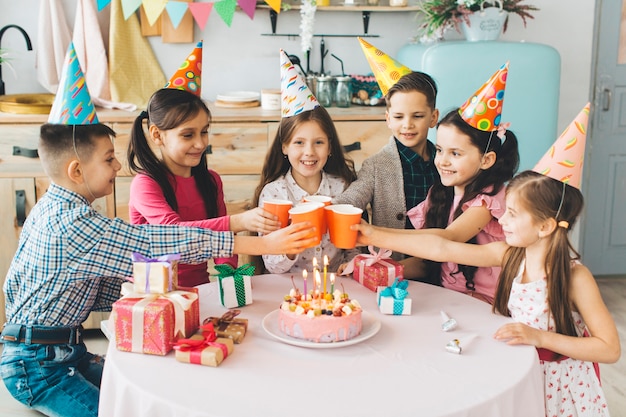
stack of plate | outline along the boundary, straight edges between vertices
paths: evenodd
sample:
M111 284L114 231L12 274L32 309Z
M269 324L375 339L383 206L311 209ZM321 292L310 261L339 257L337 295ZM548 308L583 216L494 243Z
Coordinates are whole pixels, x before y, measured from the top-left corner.
M235 108L239 108L256 107L260 105L260 93L252 91L234 91L216 95L215 105L219 107Z

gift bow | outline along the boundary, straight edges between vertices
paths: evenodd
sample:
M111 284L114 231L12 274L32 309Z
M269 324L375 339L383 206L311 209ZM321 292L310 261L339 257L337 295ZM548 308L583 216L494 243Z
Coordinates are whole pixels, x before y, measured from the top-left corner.
M194 301L198 299L198 293L182 291L174 291L163 294L135 293L132 283L126 283L122 284L121 291L122 298L142 299L132 307L132 335L131 350L134 352L143 352L143 346L144 308L151 302L159 298L166 298L172 303L174 310L174 316L175 320L174 327L174 336L180 332L184 333L185 322L184 312L190 309Z
M172 262L180 260L180 254L173 254L165 255L155 258L150 258L145 256L138 253L132 253L131 256L133 262L152 263L168 263L168 292L172 291L173 281L173 273L171 265ZM145 291L146 293L150 292L150 284L149 279L150 273L150 269L148 266L145 273Z
M356 257L358 256L363 262L365 266L371 266L380 261L385 259L389 259L392 254L392 250L381 248L377 253L373 246L369 245L368 248L370 254L361 254L354 257L346 266L340 275L348 275L354 271Z
M240 278L244 276L251 276L254 274L255 268L251 263L247 263L237 268L235 268L228 264L221 264L215 265L215 268L218 272L217 276L221 279L222 278L231 277Z
M204 324L212 323L214 326L218 326L218 331L225 331L229 324L234 322L236 316L240 314L241 310L237 309L233 309L226 312L220 318L212 317L206 318L203 323Z
M242 306L246 304L246 299L244 277L247 276L251 276L254 274L255 268L252 264L247 263L237 268L233 268L230 264L221 264L215 265L215 268L218 272L218 280L220 281L220 300L224 306L224 294L223 287L221 284L222 279L233 277L237 301L238 306Z
M401 315L404 307L404 300L409 294L406 288L408 287L408 281L402 280L396 278L391 286L384 288L380 293L380 297L391 297L394 299L393 306L393 315Z
M180 339L174 344L173 349L183 352L190 352L190 362L198 364L201 363L201 352L207 347L215 347L222 350L224 359L228 356L228 348L225 344L214 342L217 338L214 328L213 323L207 323L200 326L202 337L201 339Z

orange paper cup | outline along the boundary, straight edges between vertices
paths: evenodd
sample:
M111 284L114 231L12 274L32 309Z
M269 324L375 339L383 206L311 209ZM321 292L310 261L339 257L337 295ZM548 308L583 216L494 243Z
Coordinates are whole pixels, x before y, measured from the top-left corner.
M307 196L302 199L307 203L315 203L320 204L324 207L331 205L331 197L318 195L314 195L312 196ZM320 213L322 217L322 229L321 231L322 235L327 233L328 229L326 219L325 211L321 211Z
M329 233L332 226L334 209L336 208L345 207L354 207L350 204L338 204L332 205L332 204L324 207L326 224L328 229Z
M289 209L291 209L293 205L292 201L287 200L273 199L263 201L263 209L277 216L278 216L282 228L288 226L289 222Z
M360 223L362 213L362 209L350 206L346 207L343 206L332 209L332 226L330 229L330 240L337 248L344 249L350 249L355 248L357 236L357 231L350 230L351 225Z
M316 238L315 242L308 247L312 247L317 245L321 242L322 232L322 220L324 212L323 211L323 205L316 203L304 203L295 206L289 210L289 216L291 219L291 223L310 222L311 225L315 227L314 235L310 236Z

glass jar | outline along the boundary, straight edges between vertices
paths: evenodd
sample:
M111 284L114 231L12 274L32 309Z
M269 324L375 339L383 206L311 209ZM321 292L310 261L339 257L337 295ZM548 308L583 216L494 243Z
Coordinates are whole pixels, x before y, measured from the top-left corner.
M352 78L349 76L335 76L336 83L335 92L335 105L338 107L350 107L352 96L352 89L351 84Z
M326 107L330 107L332 104L334 94L333 81L333 77L329 76L319 76L316 80L316 97L321 106Z

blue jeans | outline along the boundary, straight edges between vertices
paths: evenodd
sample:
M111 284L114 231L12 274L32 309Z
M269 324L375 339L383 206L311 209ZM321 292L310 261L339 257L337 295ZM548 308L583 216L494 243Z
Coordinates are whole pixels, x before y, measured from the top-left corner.
M88 353L85 344L72 345L64 344L57 345L25 344L5 342L0 363L0 375L12 396L27 406L49 416L70 417L98 416L99 391L104 363L104 358Z

